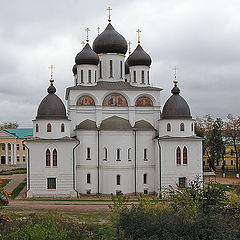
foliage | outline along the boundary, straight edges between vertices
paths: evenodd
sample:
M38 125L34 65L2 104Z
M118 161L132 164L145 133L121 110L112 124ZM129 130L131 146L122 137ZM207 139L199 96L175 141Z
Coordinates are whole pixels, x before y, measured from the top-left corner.
M0 179L0 188L3 187L4 187L12 180L10 179Z
M5 170L0 171L0 175L8 175L19 174L23 174L27 173L27 172L26 168L18 168L20 169Z
M10 222L12 221L11 218L10 218L5 214L2 212L1 211L2 207L0 205L0 224L3 222ZM4 188L2 186L0 189L0 202L2 198L3 200L7 198L8 196L8 195Z
M2 124L0 124L0 129L15 129L19 127L19 124L16 122L12 122L8 121L10 122L5 122Z
M18 185L12 192L10 196L11 199L15 199L23 189L26 185L27 181L26 177L23 182Z

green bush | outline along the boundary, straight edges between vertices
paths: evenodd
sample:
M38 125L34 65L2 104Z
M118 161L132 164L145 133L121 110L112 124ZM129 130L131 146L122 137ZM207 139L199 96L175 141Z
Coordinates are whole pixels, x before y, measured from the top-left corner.
M5 170L0 171L0 175L8 175L19 174L23 174L27 173L27 170L25 168L21 168L21 169Z

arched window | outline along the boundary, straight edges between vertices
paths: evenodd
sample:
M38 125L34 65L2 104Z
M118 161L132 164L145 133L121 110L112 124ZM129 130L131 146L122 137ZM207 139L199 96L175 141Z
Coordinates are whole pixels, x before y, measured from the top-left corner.
M50 151L48 148L46 151L46 166L50 166Z
M87 184L90 184L91 182L91 174L89 172L87 175Z
M91 83L91 70L88 70L88 83Z
M39 132L39 126L40 125L36 124L36 132Z
M136 83L136 71L133 71L133 82Z
M144 71L141 71L141 83L144 84L145 82L144 75Z
M117 184L115 185L120 185L120 175L117 175L116 178L116 182Z
M113 62L114 61L110 60L110 78L114 77L113 76Z
M97 71L95 69L95 84L97 80Z
M146 172L143 176L143 184L147 184L147 175Z
M118 148L116 154L116 161L121 161L121 152L120 148Z
M107 160L108 156L108 150L105 146L104 148L104 160Z
M124 62L120 61L120 77L122 80L123 76L123 69L122 65L124 65L122 63Z
M138 107L149 107L153 106L152 100L148 97L146 96L141 96L143 97L139 97L136 101L135 106Z
M184 131L184 123L181 123L180 126L180 131Z
M147 158L147 148L144 148L144 161L145 161L149 160Z
M148 86L150 84L149 75L149 70L147 73L147 80Z
M112 93L105 97L104 101L103 102L103 106L118 107L127 107L128 105L127 101L125 97L118 93Z
M49 122L47 125L47 132L51 132L51 124Z
M93 98L89 96L85 95L83 96L81 96L77 101L76 105L79 106L95 106L95 102Z
M128 151L128 161L131 161L131 148L129 148Z
M91 150L89 146L87 149L87 160L91 160Z
M183 164L187 164L187 149L185 146L183 149Z
M171 131L171 124L169 122L167 125L167 131Z
M99 78L102 79L102 61L100 61L99 64Z
M81 83L84 83L83 74L83 70L81 70Z
M179 166L181 163L181 152L180 147L177 147L176 154L176 161Z
M53 166L57 166L57 151L55 148L53 151Z
M61 125L61 132L64 132L65 131L65 127L63 123Z

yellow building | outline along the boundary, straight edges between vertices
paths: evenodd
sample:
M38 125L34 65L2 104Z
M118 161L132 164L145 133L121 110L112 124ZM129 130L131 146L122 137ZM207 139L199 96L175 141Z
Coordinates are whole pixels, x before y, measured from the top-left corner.
M31 136L33 132L33 128L21 128L17 129L1 129L0 132L0 164L3 165L12 165L22 167L26 167L27 163L27 150L23 144L23 142L27 136Z

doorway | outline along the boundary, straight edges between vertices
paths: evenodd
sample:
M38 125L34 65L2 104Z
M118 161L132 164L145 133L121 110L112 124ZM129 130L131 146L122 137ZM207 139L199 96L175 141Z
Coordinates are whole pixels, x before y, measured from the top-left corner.
M1 156L1 164L6 164L6 160L5 156Z

